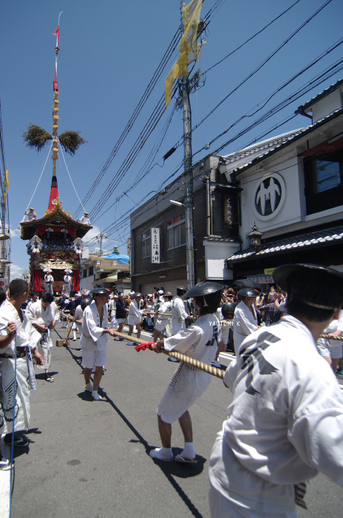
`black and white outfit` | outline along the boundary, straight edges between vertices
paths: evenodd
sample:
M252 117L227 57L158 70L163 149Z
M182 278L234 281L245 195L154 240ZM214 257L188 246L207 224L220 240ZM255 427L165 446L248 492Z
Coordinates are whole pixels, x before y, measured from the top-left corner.
M95 300L93 300L90 305L86 307L83 313L82 330L80 345L82 349L82 366L85 368L92 369L96 367L106 366L106 362L107 354L106 347L109 337L108 333L103 333L104 329L108 329L108 314L107 303L103 307L103 317L101 322Z
M164 422L171 424L181 417L195 402L205 391L211 382L212 376L209 374L182 363L181 362L157 409L157 413ZM177 351L202 362L211 365L216 355L218 344L219 322L216 316L212 314L210 314L199 317L197 321L188 328L180 331L173 336L164 340L164 348L168 351Z
M295 503L295 485L307 481L321 472L343 487L343 396L330 366L320 355L310 330L297 318L287 315L278 323L270 327L261 328L246 339L241 346L237 360L230 364L223 380L233 393L233 401L228 410L228 416L216 440L211 454L209 474L211 483L210 504L212 518L230 517L266 518L296 518Z

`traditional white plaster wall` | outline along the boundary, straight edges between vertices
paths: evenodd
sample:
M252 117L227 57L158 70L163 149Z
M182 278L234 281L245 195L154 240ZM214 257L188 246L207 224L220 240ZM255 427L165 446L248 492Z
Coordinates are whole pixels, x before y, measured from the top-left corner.
M225 260L231 255L237 252L240 248L238 244L234 243L211 241L204 239L205 255L205 271L207 280L233 280L233 271L225 268Z
M323 98L312 106L313 122L314 123L331 113L335 112L334 111L342 108L342 102L343 88L340 88L327 96L327 97Z
M241 196L242 218L242 231L241 236L244 241L243 249L251 244L246 236L252 229L254 222L262 233L271 232L278 236L283 233L289 231L289 227L303 219L301 207L301 195L299 170L297 157L289 154L278 155L276 159L266 160L261 168L260 164L253 170L249 170L241 179L241 184L243 191ZM276 173L281 176L284 182L282 186L283 191L282 207L275 211L275 215L264 216L259 214L254 209L256 193L262 180L270 177L271 173Z

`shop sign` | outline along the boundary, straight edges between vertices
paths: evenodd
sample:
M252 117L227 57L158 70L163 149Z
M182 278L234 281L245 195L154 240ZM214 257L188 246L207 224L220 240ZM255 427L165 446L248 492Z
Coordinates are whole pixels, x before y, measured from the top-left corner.
M151 263L160 263L160 228L153 228L152 226L151 231Z
M286 194L286 186L284 180L280 174L274 172L269 174L260 181L259 181L255 190L254 196L253 209L255 216L261 220L268 220L274 218L280 211L284 203Z
M252 280L258 283L263 284L274 284L274 281L272 275L266 275L260 274L262 275L251 276L247 276L247 278Z

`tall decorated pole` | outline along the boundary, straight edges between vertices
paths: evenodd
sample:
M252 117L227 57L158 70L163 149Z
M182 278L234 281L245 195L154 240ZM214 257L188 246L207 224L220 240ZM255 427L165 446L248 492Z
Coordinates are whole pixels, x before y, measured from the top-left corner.
M79 131L66 131L59 134L59 114L58 56L60 49L60 19L62 12L59 13L56 33L55 60L53 87L53 113L52 132L48 132L42 127L31 123L23 135L24 142L31 148L41 151L48 143L52 153L53 167L51 188L48 208L43 217L37 219L37 215L32 208L25 210L25 217L21 223L21 238L29 241L28 252L30 256L31 289L35 291L52 290L59 292L63 289L68 291L71 287L69 278L66 288L65 273L73 272L74 279L72 289L78 291L80 287L80 257L82 249L82 238L91 227L90 222L76 221L62 208L62 203L59 198L56 168L59 152L63 155L63 151L73 156L80 146L86 142L81 136Z
M59 94L59 91L57 75L58 67L58 54L60 49L59 46L60 17L62 13L61 11L58 18L58 24L56 32L54 35L56 36L55 57L55 71L53 85L54 96L53 98L54 104L52 108L53 112L52 137L52 149L53 171L51 189L49 203L49 210L53 210L54 206L54 202L59 199L58 191L58 187L56 171L56 162L58 158L58 148L59 140L58 136L59 106L58 108L59 102L58 98Z

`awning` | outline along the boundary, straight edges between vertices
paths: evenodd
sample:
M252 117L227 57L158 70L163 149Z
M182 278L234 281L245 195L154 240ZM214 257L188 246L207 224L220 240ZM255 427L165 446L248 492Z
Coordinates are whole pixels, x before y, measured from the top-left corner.
M117 281L118 279L118 275L117 273L112 275L111 275L103 279L101 279L101 282L106 283L112 283Z
M256 250L252 246L246 249L236 253L226 259L226 262L229 267L232 263L241 262L252 259L253 257L260 258L268 255L268 256L280 254L294 250L315 248L343 242L343 226L342 226L321 230L301 235L295 236L264 244L262 248Z

